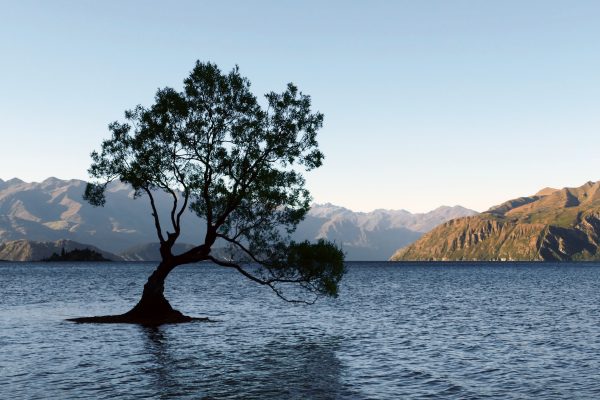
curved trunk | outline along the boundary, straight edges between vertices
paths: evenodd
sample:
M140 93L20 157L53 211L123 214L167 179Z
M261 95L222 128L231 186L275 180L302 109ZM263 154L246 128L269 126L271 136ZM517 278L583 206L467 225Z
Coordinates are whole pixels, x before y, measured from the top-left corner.
M194 318L187 316L172 308L169 302L164 296L164 283L167 276L178 264L166 261L162 261L148 279L144 287L141 298L137 304L129 311L123 314L69 319L70 321L84 323L133 323L147 325L159 325L167 323L173 323L188 322L196 320L201 320L208 321L208 318Z
M138 320L151 322L154 321L163 323L171 321L175 322L184 319L192 320L178 311L173 309L168 301L164 296L164 283L167 276L177 265L163 261L159 265L149 278L144 286L141 298L137 304L129 311L122 315Z

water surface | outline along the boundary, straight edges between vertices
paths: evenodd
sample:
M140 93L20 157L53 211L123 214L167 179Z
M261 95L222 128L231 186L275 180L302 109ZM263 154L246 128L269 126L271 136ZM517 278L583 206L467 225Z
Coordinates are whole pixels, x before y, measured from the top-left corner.
M177 268L167 281L167 296L174 306L190 316L207 316L218 321L147 328L134 325L72 324L64 318L124 312L137 300L140 290L153 265L133 263L1 263L0 276L0 397L36 399L55 398L83 399L196 398L364 399L399 398L449 399L508 398L600 398L600 266L596 264L424 264L350 263L338 299L324 299L312 306L291 305L233 271L204 264Z

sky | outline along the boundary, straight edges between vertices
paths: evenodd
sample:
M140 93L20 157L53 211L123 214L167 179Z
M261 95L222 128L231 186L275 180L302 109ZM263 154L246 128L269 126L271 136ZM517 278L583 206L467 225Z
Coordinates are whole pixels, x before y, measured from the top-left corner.
M168 1L0 1L3 17L0 26L0 179L18 178L38 182L48 177L88 179L89 155L109 134L107 125L138 104L149 106L157 89L168 86L180 89L196 60L216 62L226 72L237 64L242 74L250 79L254 93L260 96L270 91L282 91L290 81L312 97L314 108L325 115L325 123L317 138L326 158L322 167L307 174L307 184L316 202L337 204L360 212L383 208L425 212L442 205L460 205L481 211L512 198L533 194L543 187L575 187L600 178L600 1L457 1Z

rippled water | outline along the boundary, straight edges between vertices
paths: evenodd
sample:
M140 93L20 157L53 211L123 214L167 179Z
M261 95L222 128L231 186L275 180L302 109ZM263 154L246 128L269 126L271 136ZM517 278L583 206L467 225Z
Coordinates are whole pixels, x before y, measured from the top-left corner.
M600 398L600 266L592 264L425 264L351 263L339 297L309 306L290 305L231 271L207 265L179 267L168 280L167 295L174 306L189 315L208 316L218 322L170 325L152 329L133 325L82 325L65 322L64 318L126 311L134 303L153 264L78 264L0 263L0 398L191 398L221 399L226 398L336 399L423 398L457 399L482 398Z

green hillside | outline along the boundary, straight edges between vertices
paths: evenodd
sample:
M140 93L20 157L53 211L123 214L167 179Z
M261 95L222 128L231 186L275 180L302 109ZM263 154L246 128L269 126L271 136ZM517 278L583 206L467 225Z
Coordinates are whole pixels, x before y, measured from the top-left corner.
M495 261L596 260L600 259L599 243L600 227L600 182L588 182L582 186L575 188L566 188L559 190L547 188L532 196L510 200L476 216L454 219L437 227L412 244L399 250L391 257L391 261Z

